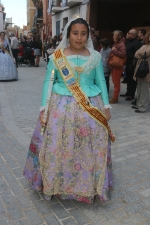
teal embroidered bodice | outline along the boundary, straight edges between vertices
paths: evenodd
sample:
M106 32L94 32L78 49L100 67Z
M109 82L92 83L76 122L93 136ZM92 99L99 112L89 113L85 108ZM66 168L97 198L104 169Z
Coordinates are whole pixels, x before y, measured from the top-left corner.
M109 105L108 97L105 78L104 77L103 67L102 63L101 56L97 51L93 50L90 51L90 56L84 56L76 55L66 56L66 57L75 76L79 81L80 85L80 86L85 94L89 97L97 96L99 94L101 95L104 105L104 106ZM71 92L68 90L56 66L54 61L53 54L50 58L49 64L48 64L44 83L43 87L42 98L42 106L45 106L46 104L47 97L50 79L51 74L53 69L54 71L54 82L52 90L52 92L54 92L61 95L67 95L72 96ZM78 74L75 70L75 66L76 67L81 65L84 70L80 75L79 79Z

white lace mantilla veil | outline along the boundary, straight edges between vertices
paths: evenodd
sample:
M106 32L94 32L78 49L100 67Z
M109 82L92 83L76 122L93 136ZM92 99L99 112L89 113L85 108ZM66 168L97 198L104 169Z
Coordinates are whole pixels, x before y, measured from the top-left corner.
M8 40L6 31L0 31L1 34L1 32L5 33L4 45L5 43L8 47L9 48L9 52L14 62L14 60L12 52L11 47Z
M67 30L72 21L77 20L75 19L82 18L77 14L75 14L72 18L66 25L64 29L62 34L63 38L59 45L58 45L56 49L61 49L59 48L64 49L68 46L67 31ZM90 34L86 44L86 48L89 49L94 50L93 44ZM89 26L89 30L90 30L90 26L88 25Z

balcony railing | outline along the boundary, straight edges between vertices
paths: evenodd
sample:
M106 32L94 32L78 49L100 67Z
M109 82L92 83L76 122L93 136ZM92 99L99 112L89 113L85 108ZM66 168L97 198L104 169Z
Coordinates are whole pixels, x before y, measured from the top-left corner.
M71 7L72 6L77 4L82 3L82 0L68 0L67 2L67 6Z
M53 0L52 14L53 13L54 13L62 11L65 9L68 9L68 6L64 7L63 5L63 1L57 0Z
M33 26L37 26L35 25L39 24L43 23L43 8L36 8L34 17Z
M68 7L54 6L52 8L52 13L54 13L62 11L65 9L68 9Z

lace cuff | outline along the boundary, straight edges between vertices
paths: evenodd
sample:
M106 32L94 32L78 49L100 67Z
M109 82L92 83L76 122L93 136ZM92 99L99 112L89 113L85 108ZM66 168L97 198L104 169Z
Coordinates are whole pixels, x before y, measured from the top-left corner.
M111 105L104 105L104 109L112 108Z
M43 107L40 107L40 112L44 111L46 107L45 106L41 106Z

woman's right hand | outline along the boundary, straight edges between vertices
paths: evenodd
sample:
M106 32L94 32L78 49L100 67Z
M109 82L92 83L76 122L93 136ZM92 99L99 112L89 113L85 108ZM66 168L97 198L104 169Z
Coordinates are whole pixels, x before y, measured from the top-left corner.
M45 121L44 116L44 114L45 110L43 110L40 114L39 120L40 118L40 123L42 126L46 126L47 121Z

